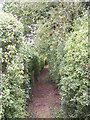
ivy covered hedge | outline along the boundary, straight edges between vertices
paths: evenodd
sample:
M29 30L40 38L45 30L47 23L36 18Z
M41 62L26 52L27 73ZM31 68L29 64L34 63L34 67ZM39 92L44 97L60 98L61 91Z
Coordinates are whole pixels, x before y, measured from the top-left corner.
M40 58L37 56L36 58L36 54L34 51L31 47L29 43L27 45L24 39L23 30L24 29L23 24L12 15L4 12L0 11L0 37L1 35L0 39L2 40L2 83L1 87L2 91L2 111L1 113L3 118L23 118L27 115L26 110L28 103L30 100L31 84L32 76L32 72L34 69L35 73L35 78L37 78L39 74L40 70L40 62L39 64ZM35 71L36 70L38 71Z
M22 59L20 51L21 44L23 40L23 26L20 21L18 21L10 14L5 13L1 11L0 12L0 34L2 41L2 87L2 116L5 117L9 117L7 118L14 117L18 117L22 116L22 118L25 114L25 106L24 102L25 96L24 97L25 92L23 88L22 89L22 85L24 81L23 70L24 68Z

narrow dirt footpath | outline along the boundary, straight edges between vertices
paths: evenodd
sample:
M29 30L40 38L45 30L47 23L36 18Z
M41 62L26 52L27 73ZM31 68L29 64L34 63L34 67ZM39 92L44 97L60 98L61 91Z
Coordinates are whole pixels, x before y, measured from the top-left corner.
M31 95L32 102L29 106L29 113L34 115L34 117L41 118L53 118L53 116L51 114L52 109L58 105L59 104L60 106L60 96L59 96L57 88L55 83L46 83L44 80L47 70L47 66L44 66L44 68L39 77L38 80L35 85L32 89L32 97Z

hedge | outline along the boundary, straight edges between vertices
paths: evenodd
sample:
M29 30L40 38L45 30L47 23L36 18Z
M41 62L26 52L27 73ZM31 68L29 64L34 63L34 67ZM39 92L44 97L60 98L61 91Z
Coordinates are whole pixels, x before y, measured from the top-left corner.
M10 14L5 13L1 11L0 12L0 37L1 35L0 39L2 40L2 86L1 84L2 92L2 117L8 118L13 117L23 117L25 114L25 110L24 97L25 91L22 87L23 81L24 83L23 70L24 68L22 58L19 58L22 56L19 50L21 44L23 39L23 26L20 21L19 21L16 19Z
M89 110L90 103L89 102L89 97L88 90L89 86L88 71L88 59L89 61L88 54L88 47L89 49L88 40L88 12L86 11L83 15L83 16L81 19L80 17L75 21L75 25L73 26L74 32L71 33L67 39L66 43L65 44L65 49L64 47L65 53L63 58L63 62L61 64L62 67L60 67L60 74L61 78L58 84L60 88L60 91L63 108L66 113L67 118L68 117L81 118L85 118L89 116L90 115Z
M28 106L29 101L30 102L31 84L32 76L32 72L34 69L35 73L35 78L36 80L40 72L40 58L36 55L35 51L30 44L30 42L26 43L23 32L24 30L23 24L12 15L4 12L0 11L0 37L1 35L0 39L2 40L2 83L1 87L2 91L2 109L1 113L3 118L24 118L27 114L26 109Z

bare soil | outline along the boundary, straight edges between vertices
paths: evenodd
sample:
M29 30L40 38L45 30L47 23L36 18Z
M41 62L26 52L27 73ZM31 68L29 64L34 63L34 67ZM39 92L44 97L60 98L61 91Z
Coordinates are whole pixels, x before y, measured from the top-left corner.
M47 68L48 70L47 66L44 66L44 68L41 73L39 77L38 76L38 80L35 84L33 88L32 86L32 92L31 96L32 102L29 106L29 113L33 115L33 117L40 118L52 118L54 117L51 112L53 108L58 107L58 104L60 107L60 95L59 95L57 87L55 83L46 83L44 80L45 76L47 72Z

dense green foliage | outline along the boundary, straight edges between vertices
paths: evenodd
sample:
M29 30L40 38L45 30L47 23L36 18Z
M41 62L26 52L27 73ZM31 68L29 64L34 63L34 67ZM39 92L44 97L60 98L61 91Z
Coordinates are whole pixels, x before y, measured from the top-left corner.
M10 96L9 100L13 100L8 102L3 102L3 113L8 110L7 114L8 116L19 117L19 113L21 116L24 107L21 107L21 104L26 101L29 97L30 91L30 87L32 76L32 71L35 70L35 80L37 78L44 65L44 59L48 59L49 69L49 78L57 83L61 97L61 108L56 117L66 118L68 117L73 118L80 117L85 117L90 116L90 113L88 112L90 104L89 102L88 91L89 84L88 77L88 20L88 9L87 11L88 3L68 3L63 2L39 3L32 3L6 2L3 8L4 11L13 14L14 17L12 17L16 22L12 23L9 27L15 29L9 33L8 26L8 22L4 23L6 19L2 19L2 23L0 28L3 32L2 33L3 40L2 44L3 48L3 60L5 68L3 80L10 84L8 86L5 82L2 86L5 86L6 90L4 94L4 101L5 99L6 95ZM17 114L14 112L10 112L12 106L14 110L15 105L11 102L15 100L15 96L11 97L13 93L9 94L10 88L9 89L11 83L9 83L10 79L18 82L13 84L11 88L11 91L13 91L15 87L15 93L18 89L14 85L19 85L22 91L19 95L20 99L20 103L17 101L16 103L19 108L21 112L18 113L18 107L16 109ZM13 37L15 39L14 44L10 44ZM5 61L9 53L9 61L7 62ZM10 102L11 104L10 109L6 109ZM3 22L5 25L5 30L2 26ZM34 44L31 44L33 38L34 40ZM8 35L8 40L4 37ZM20 25L14 24L19 22ZM8 49L10 49L10 54ZM20 65L22 67L20 70ZM4 58L5 55L5 60ZM18 68L19 65L19 70ZM23 117L24 113L22 116Z
M20 46L23 39L23 34L22 29L23 31L23 25L19 22L21 21L18 21L11 15L6 14L8 13L0 12L0 29L1 33L0 34L2 41L2 74L2 116L9 117L21 117L19 116L23 115L22 118L25 114L25 112L24 107L25 109L24 100L24 88L23 90L22 85L24 81L23 74L23 70L24 68L22 62L21 55L19 51ZM21 57L18 57L19 56Z
M88 90L89 86L88 69L88 47L89 49L88 42L88 14L89 13L85 12L83 17L81 18L77 18L76 22L75 20L75 25L73 26L74 32L71 33L69 37L67 37L67 40L65 44L65 49L64 47L65 52L62 63L60 65L60 69L59 74L60 72L60 77L61 77L59 82L58 85L60 89L63 103L65 105L64 107L67 113L67 116L72 117L81 117L81 118L85 117L89 115L89 101Z
M52 6L54 5L53 10L51 6L48 12L41 16L42 19L38 21L37 37L35 38L39 40L35 42L38 49L37 49L40 55L43 54L47 55L49 65L49 69L50 79L55 81L57 84L60 90L61 100L61 109L59 113L56 117L62 117L60 118L67 117L65 118L70 117L74 118L79 117L81 118L89 116L89 102L88 89L89 85L88 74L88 13L87 11L86 13L84 8L83 10L81 4L62 4L61 2L58 6L56 3L53 3ZM72 11L72 5L73 5L73 7L74 11ZM69 9L71 11L66 11ZM80 11L82 12L80 14L79 10ZM73 18L72 20L72 16L73 14ZM49 18L48 16L49 13Z
M18 117L25 117L26 114L25 109L27 106L27 104L30 99L31 82L32 76L32 72L34 69L35 73L35 77L36 79L39 74L40 70L40 62L39 64L40 58L34 52L33 47L32 50L30 44L26 44L25 40L24 42L23 31L24 27L23 27L22 23L10 14L8 16L8 14L1 11L0 12L0 34L2 41L2 80L2 117L10 118L11 117L15 118Z

